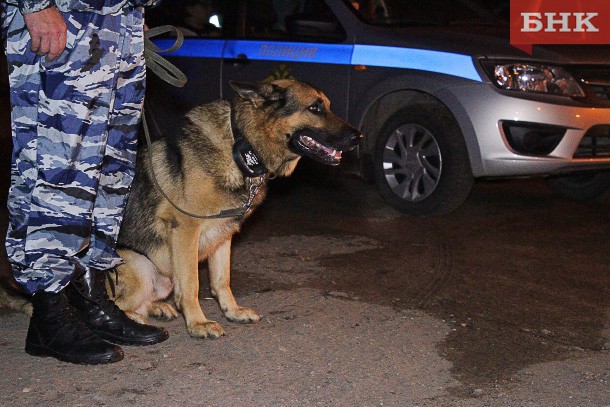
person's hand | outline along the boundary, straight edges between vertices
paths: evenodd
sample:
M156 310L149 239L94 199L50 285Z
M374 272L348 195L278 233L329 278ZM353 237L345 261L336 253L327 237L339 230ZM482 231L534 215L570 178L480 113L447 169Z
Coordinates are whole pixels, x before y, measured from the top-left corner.
M62 53L66 46L67 32L67 27L59 11L55 7L52 7L36 12L24 14L24 20L31 37L31 50L40 56L46 56L47 60L53 60Z

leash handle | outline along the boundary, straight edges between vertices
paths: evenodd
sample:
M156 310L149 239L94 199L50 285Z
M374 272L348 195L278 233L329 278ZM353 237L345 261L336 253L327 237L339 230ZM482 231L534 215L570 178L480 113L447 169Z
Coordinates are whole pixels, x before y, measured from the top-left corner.
M144 33L144 53L147 67L160 78L174 86L179 87L183 87L187 81L186 75L166 59L159 55L159 53L169 53L178 50L182 45L184 41L184 36L181 30L171 25L165 25L148 29ZM151 38L168 33L174 33L176 37L174 44L170 47L166 49L162 49L152 42Z

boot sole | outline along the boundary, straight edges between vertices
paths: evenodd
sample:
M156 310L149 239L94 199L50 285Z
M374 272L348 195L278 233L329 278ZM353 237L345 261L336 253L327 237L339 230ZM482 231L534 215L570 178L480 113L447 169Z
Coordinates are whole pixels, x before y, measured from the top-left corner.
M81 355L69 355L57 352L44 346L28 343L26 343L25 352L30 355L40 357L52 357L65 362L84 365L93 365L113 363L120 361L124 358L124 354L122 351L110 354L100 355L85 358Z
M117 345L136 346L142 346L155 345L162 342L166 341L169 337L169 333L165 330L158 332L160 334L143 337L136 337L132 338L121 336L112 335L112 334L105 331L91 329L95 334L104 340Z
M157 344L163 342L169 338L169 334L166 330L161 332L157 335L148 337L142 337L130 338L114 336L104 331L98 331L94 330L93 332L102 339L117 345L134 346L145 346Z

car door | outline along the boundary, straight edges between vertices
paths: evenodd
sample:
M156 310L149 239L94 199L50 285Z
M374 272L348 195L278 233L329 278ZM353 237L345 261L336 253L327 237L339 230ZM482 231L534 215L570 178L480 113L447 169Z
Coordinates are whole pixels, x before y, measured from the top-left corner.
M263 0L222 0L236 5L234 26L235 30L227 38L223 54L222 69L222 97L228 98L235 94L229 85L230 80L249 82L293 78L310 83L324 92L331 101L333 111L341 117L345 118L347 111L348 82L353 45L344 44L345 33L339 22L322 0L267 1Z

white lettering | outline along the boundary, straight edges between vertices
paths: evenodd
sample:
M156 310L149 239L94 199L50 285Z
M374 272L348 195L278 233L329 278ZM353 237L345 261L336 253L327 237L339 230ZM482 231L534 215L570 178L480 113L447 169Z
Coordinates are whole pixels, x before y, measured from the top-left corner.
M573 30L576 32L582 32L586 31L591 32L599 32L599 29L593 25L590 21L593 17L597 17L598 13L574 13L576 20L576 28ZM586 29L582 26L586 25ZM582 18L585 16L586 14L586 18Z
M571 30L569 26L569 18L571 15L571 13L559 13L560 17L561 18L555 19L556 13L545 13L547 25L544 31L547 32L556 32L555 25L560 24L561 25L560 32L570 32Z
M523 26L520 32L539 32L543 30L546 32L557 32L557 26L559 26L559 32L599 32L599 29L590 21L595 17L600 13L592 12L582 13L584 12L573 13L561 12L563 13L548 12L544 14L546 25L542 21L543 18L542 13L528 13L524 12L520 14L523 18ZM572 15L575 19L575 24L573 28L571 26L571 19Z
M524 20L524 24L521 30L523 32L540 32L543 28L543 23L540 21L542 17L542 13L520 13ZM534 27L531 26L534 25Z

